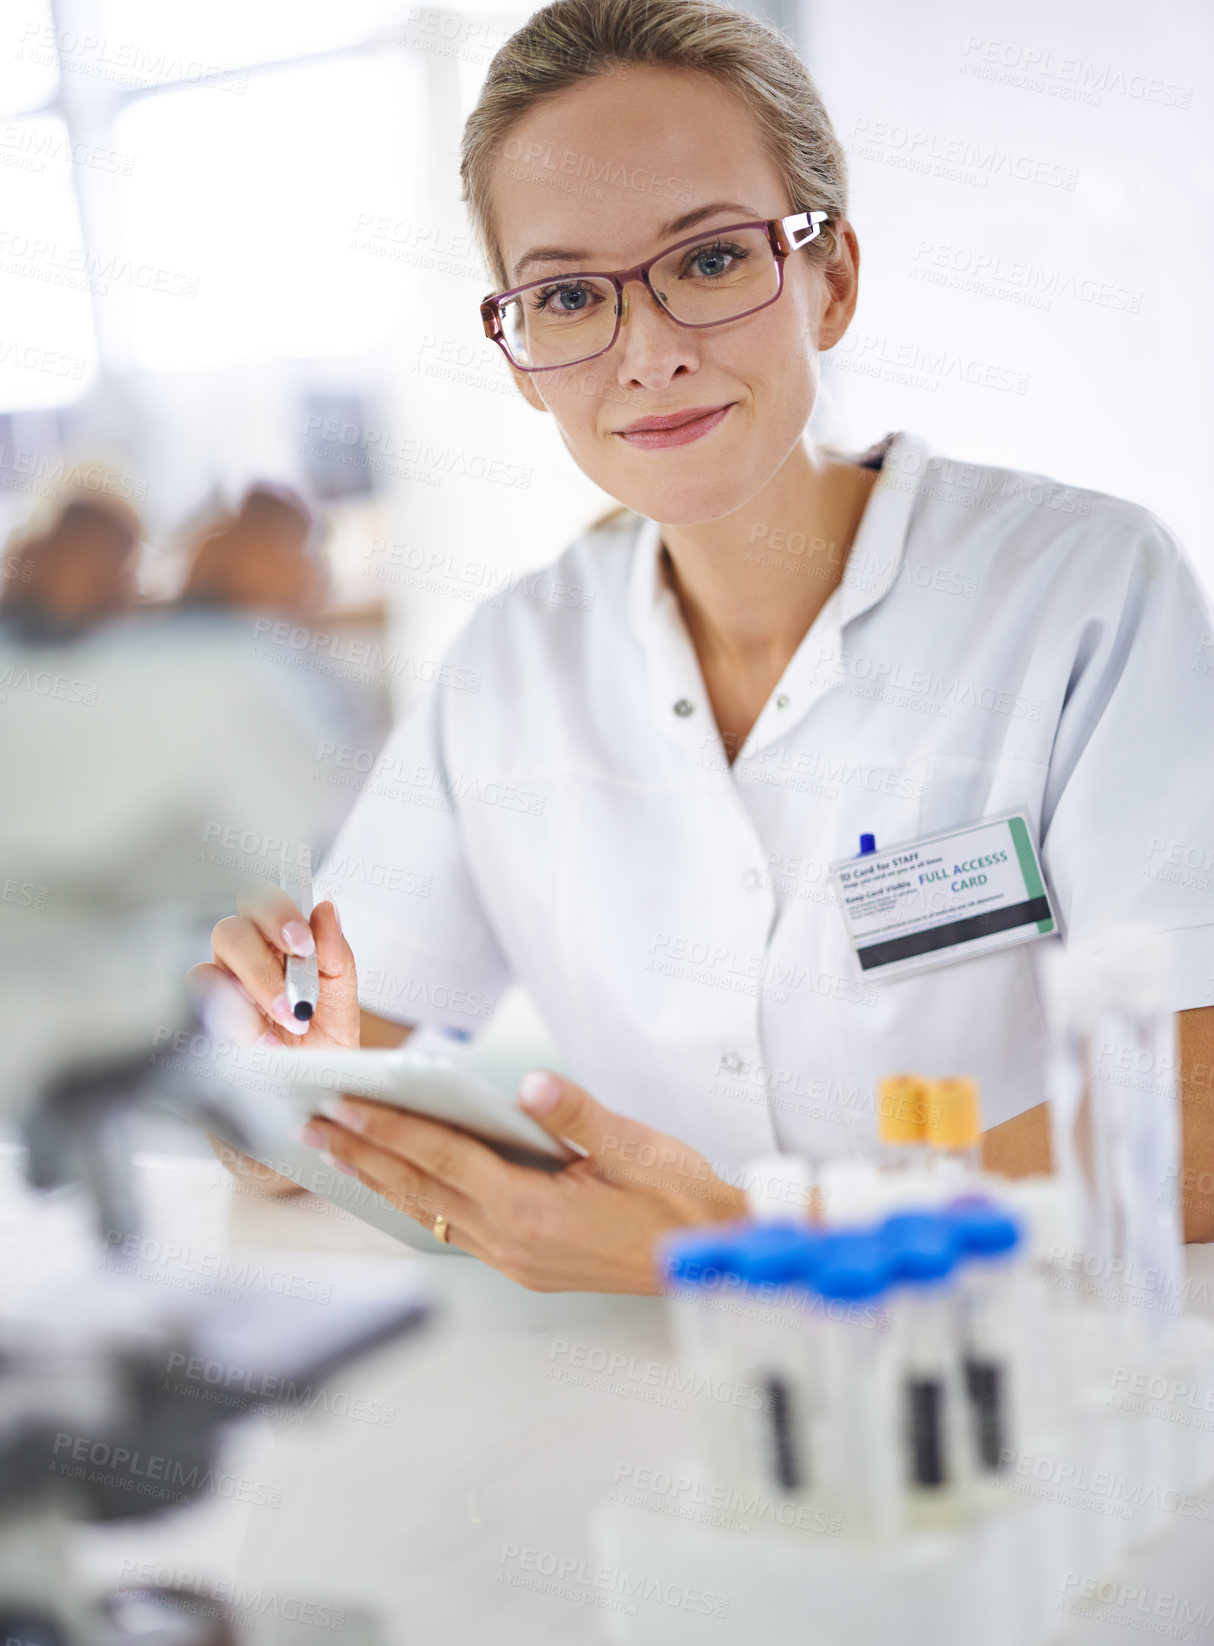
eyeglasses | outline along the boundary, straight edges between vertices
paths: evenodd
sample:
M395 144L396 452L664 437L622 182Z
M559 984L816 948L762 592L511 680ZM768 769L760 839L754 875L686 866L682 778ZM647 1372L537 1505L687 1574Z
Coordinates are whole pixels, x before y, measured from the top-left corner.
M677 324L694 329L715 326L750 315L775 302L782 292L784 262L788 255L818 237L829 214L815 211L734 224L676 242L648 261L625 271L559 274L486 297L479 307L485 331L517 369L531 373L577 365L605 353L614 345L628 314L627 282L641 281L659 307Z

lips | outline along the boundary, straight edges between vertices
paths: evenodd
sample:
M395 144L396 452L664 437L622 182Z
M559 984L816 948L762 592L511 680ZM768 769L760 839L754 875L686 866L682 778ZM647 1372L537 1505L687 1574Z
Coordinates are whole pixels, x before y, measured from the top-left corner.
M723 405L704 407L693 407L670 413L641 419L616 432L620 438L635 448L652 449L688 444L702 437L718 426L731 409L732 403Z

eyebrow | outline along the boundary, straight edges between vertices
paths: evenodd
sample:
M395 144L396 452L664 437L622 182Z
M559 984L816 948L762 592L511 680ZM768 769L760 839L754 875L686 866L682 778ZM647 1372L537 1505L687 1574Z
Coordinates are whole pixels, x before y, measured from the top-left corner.
M655 238L663 239L694 227L708 217L724 212L737 212L742 219L757 220L758 215L752 207L734 202L715 202L695 209L660 225L655 232ZM575 262L588 260L592 254L583 250L572 250L556 247L537 247L528 251L514 264L513 279L517 284L523 269L529 264L545 262Z

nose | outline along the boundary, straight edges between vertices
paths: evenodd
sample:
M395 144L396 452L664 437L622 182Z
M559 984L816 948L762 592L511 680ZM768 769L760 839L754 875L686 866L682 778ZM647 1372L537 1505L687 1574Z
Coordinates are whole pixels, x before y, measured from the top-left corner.
M620 331L615 350L618 359L617 376L621 386L660 387L681 372L695 370L698 363L693 331L679 325L666 312L640 276L632 276L642 289L642 301L630 305L630 281L624 284L621 294Z

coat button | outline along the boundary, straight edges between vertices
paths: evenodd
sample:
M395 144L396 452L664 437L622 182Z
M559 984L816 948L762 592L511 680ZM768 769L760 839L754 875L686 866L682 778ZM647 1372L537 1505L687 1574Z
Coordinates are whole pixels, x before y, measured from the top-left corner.
M775 705L777 709L782 710L786 709L789 705L791 699L785 694L780 694L775 701Z
M735 1052L727 1052L721 1055L720 1064L720 1069L724 1072L735 1074L739 1073L743 1066L743 1059Z
M757 869L751 868L746 871L743 877L743 881L744 887L748 890L755 890L760 886L762 879L762 875Z
M673 708L676 715L684 718L691 715L694 711L694 704L689 700L685 698L681 698L674 703Z

